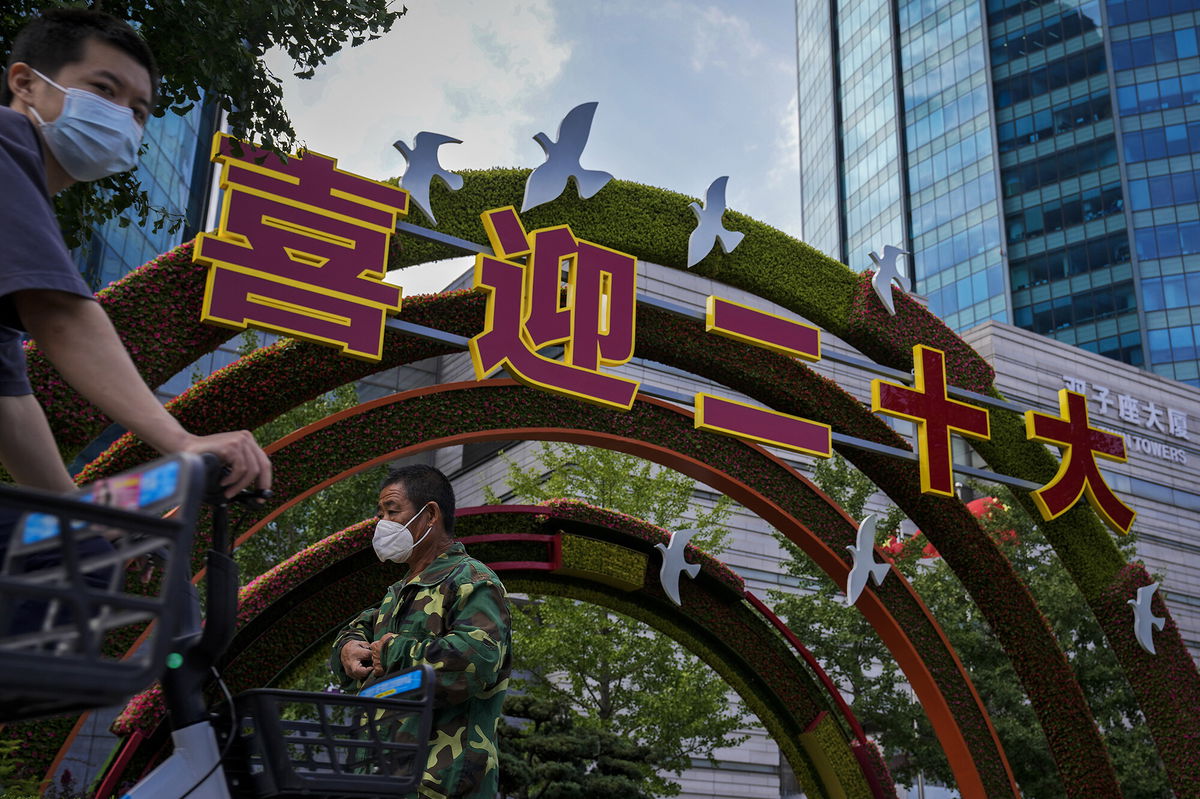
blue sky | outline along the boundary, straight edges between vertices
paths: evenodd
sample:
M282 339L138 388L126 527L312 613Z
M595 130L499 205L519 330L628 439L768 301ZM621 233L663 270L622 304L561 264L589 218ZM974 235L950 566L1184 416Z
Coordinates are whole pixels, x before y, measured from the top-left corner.
M407 0L409 12L385 38L340 53L310 81L293 79L287 60L275 53L267 62L283 80L286 106L301 140L312 149L338 158L341 167L374 177L401 175L405 163L391 143L427 130L460 138L465 143L442 147L442 163L449 169L539 165L544 155L531 136L542 130L555 139L562 116L579 102L599 101L583 166L700 197L714 178L729 175L728 205L797 236L799 227L795 12L793 0L709 3L680 0L568 2L488 0ZM436 290L445 282L445 268L418 274L406 269L401 280L408 293Z

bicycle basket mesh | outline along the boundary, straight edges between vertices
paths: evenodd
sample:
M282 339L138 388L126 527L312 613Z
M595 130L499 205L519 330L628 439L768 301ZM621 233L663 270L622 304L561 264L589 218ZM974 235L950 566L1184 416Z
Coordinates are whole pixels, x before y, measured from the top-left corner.
M428 701L383 699L328 693L323 694L265 690L248 691L237 698L242 763L228 769L234 783L249 781L253 791L239 794L272 797L309 794L355 797L401 794L413 790L422 776L428 747L429 721Z

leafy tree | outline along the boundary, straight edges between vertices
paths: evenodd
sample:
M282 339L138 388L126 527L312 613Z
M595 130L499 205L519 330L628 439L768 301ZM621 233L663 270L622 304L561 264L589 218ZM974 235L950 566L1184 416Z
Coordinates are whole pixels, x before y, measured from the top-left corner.
M1168 784L1134 696L1091 611L1035 524L1004 487L988 487L985 492L999 499L980 520L1026 582L1068 657L1108 743L1126 798L1147 799L1170 796ZM789 573L815 587L811 594L774 596L779 613L802 640L823 640L823 665L832 678L853 697L852 707L869 733L878 736L900 782L913 783L919 771L928 779L953 784L949 767L924 714L885 647L857 610L845 607L840 590L793 545L780 538L793 557L785 565ZM1066 796L1038 722L1007 656L949 568L930 549L919 534L900 544L893 537L902 514L893 507L877 527L877 542L893 553L894 562L936 617L964 663L990 713L1024 796L1036 799ZM854 517L862 518L865 503L876 490L866 477L837 457L815 467L815 482ZM1133 536L1117 541L1127 559L1135 556Z
M235 3L195 0L186 3L137 0L96 0L89 4L59 0L14 0L0 10L0 52L9 53L13 37L28 19L47 7L88 5L127 20L138 27L154 52L162 74L158 115L169 111L183 116L201 99L201 91L221 104L236 135L262 143L283 153L296 150L296 135L284 106L280 81L267 67L263 59L268 50L279 47L292 59L296 76L308 79L334 54L348 44L353 47L384 35L408 9L393 10L389 0L359 0L350 4L339 0L280 0ZM93 227L117 216L145 225L153 212L134 170L89 184L78 184L56 196L56 206L69 246L83 244ZM166 219L159 209L155 225L158 230Z
M500 793L506 799L572 799L585 797L635 799L651 799L644 786L643 772L656 763L651 750L607 731L582 727L567 703L528 696L508 696L504 704L505 717L521 723L504 722L499 729L501 745Z
M507 469L506 482L510 494L530 503L559 498L578 498L599 506L613 509L668 529L680 527L690 508L695 519L686 525L698 531L691 540L694 545L715 556L725 551L727 534L723 523L731 514L732 500L722 495L711 509L691 508L693 480L680 474L635 457L607 450L573 445L555 446L542 441L536 466L523 469L506 456ZM490 487L484 488L485 500L492 505L501 501Z
M370 516L374 511L380 476L375 470L368 470L345 479L284 512L235 551L243 584L316 542ZM347 384L298 407L254 431L256 439L264 446L304 426L320 420L333 413L355 406L358 402L354 387Z
M645 790L655 795L675 795L680 787L659 772L679 774L697 757L709 757L718 746L738 745L743 739L732 734L750 721L738 708L729 706L726 685L704 664L669 639L628 618L594 606L549 597L514 610L513 637L515 687L530 699L570 707L578 728L623 738L648 748L647 758L636 761L645 781ZM670 529L684 525L693 491L692 480L622 453L576 446L558 449L543 443L539 466L523 470L510 460L507 480L512 496L528 503L569 496L636 516ZM710 552L723 550L727 534L721 525L730 513L731 501L723 497L712 510L691 509L696 522L685 522L701 531L692 540ZM561 795L608 796L636 794L586 793ZM499 501L489 489L489 502ZM530 737L541 736L536 726ZM510 750L509 758L522 756Z

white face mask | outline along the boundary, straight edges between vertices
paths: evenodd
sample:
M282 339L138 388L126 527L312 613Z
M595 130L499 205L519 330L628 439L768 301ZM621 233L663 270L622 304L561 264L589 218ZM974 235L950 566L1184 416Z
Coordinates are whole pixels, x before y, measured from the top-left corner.
M420 538L415 541L408 525L417 519L425 509L426 505L406 523L400 523L382 519L377 522L372 541L373 547L380 561L391 561L401 563L406 563L416 545L428 535L433 525L432 521Z
M91 92L76 88L65 88L36 70L32 71L66 95L62 111L54 121L46 123L36 108L31 108L38 121L47 146L62 167L74 180L86 182L134 169L143 132L130 109L112 102Z

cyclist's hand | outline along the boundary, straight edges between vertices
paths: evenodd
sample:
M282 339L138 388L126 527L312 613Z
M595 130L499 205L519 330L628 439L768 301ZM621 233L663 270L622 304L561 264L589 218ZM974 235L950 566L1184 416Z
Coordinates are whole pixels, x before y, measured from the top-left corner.
M366 642L358 640L349 640L342 648L340 654L341 663L344 671L351 679L362 680L371 674L372 668L372 654L371 649Z
M248 431L243 430L203 436L193 436L183 451L199 454L212 452L231 468L229 472L222 481L226 497L232 497L252 482L256 482L258 489L269 489L272 482L272 467L267 456Z
M382 650L386 643L397 636L393 633L387 633L380 640L373 643L369 647L371 662L375 676L383 676L385 669L382 660Z

